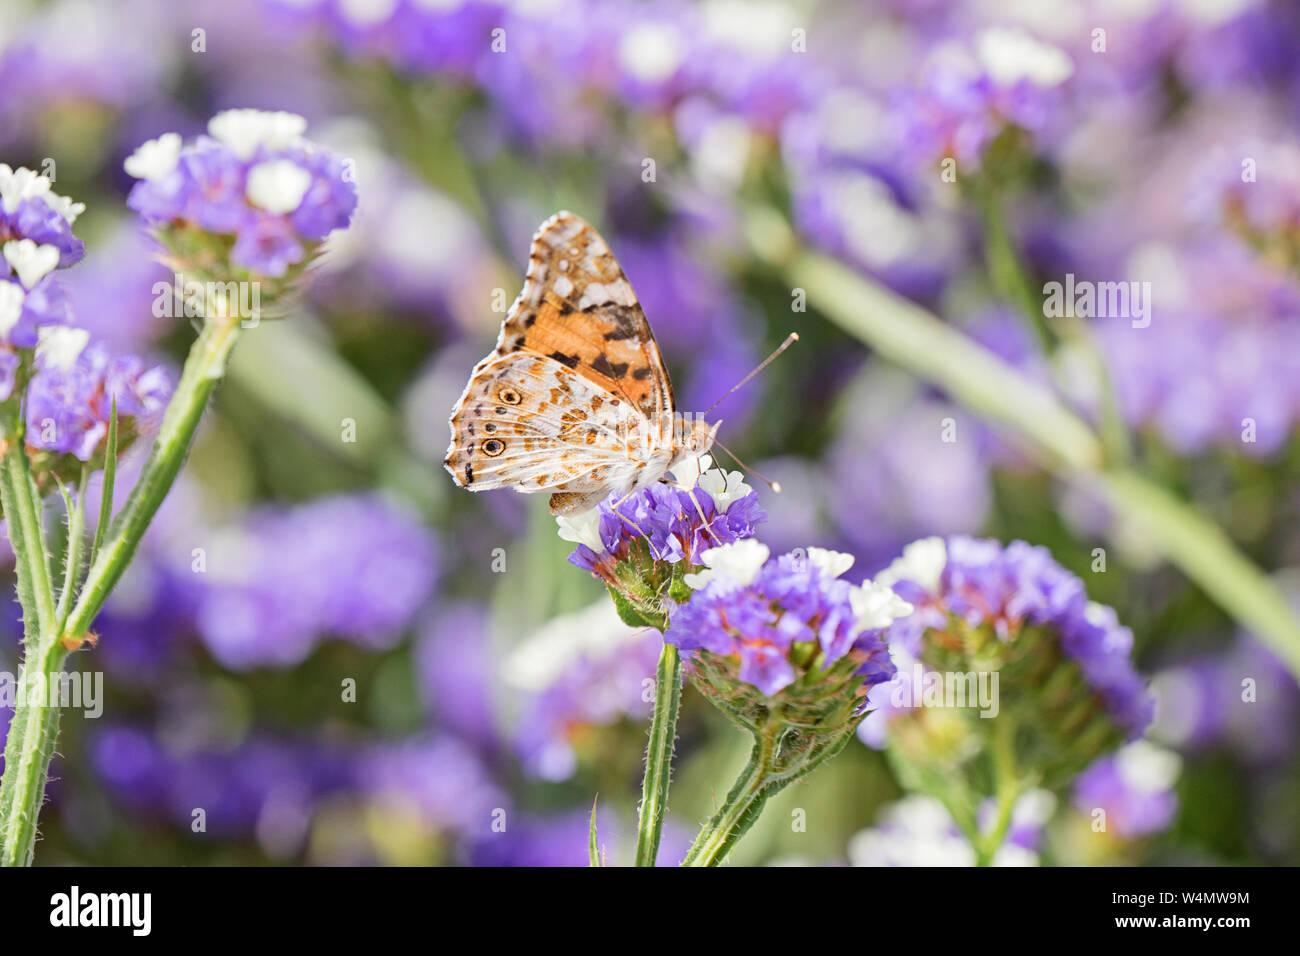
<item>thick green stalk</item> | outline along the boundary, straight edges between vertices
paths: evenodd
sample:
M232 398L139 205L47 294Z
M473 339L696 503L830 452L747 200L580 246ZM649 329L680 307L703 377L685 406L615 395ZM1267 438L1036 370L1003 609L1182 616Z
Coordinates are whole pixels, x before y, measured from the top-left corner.
M827 256L801 250L784 220L770 210L755 211L747 226L756 253L783 269L791 285L805 290L808 302L886 359L939 386L960 403L979 414L1015 428L1026 447L1063 480L1093 487L1106 496L1123 521L1138 524L1163 555L1238 621L1250 629L1300 677L1300 622L1270 579L1234 546L1228 536L1195 508L1140 475L1108 461L1099 437L1055 396L932 314Z
M1007 835L1015 805L1020 795L1021 785L1018 774L1015 753L1015 725L1006 714L996 718L991 746L997 815L992 828L987 834L982 834L975 845L977 866L990 866Z
M635 854L635 865L653 867L656 862L666 808L681 691L681 667L678 648L665 642L658 665L654 708L647 751Z
M225 362L239 332L239 321L233 317L218 321L208 320L192 348L145 465L121 512L112 522L106 540L96 555L66 625L65 634L73 641L85 637L104 602L132 558L145 531L170 489L186 457L199 422L214 388L224 372Z

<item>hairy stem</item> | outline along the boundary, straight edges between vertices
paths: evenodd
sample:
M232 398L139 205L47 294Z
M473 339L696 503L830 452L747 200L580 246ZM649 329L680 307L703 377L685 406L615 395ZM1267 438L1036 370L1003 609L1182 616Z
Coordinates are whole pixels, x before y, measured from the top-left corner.
M666 808L681 691L681 666L678 648L665 642L657 668L655 701L647 752L635 854L635 865L652 867L656 862Z

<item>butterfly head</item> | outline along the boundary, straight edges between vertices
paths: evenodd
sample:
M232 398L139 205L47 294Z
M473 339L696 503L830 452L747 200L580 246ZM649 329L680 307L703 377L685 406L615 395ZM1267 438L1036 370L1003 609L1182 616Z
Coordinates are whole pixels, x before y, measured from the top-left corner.
M684 422L678 433L679 437L674 450L673 464L707 453L713 445L722 420L711 423L706 422L703 418L694 418Z

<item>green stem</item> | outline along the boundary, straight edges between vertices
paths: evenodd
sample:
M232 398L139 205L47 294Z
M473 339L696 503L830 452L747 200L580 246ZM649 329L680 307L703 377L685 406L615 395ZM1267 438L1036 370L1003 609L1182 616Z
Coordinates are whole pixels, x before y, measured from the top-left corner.
M192 348L145 465L121 512L113 521L105 541L96 556L67 622L65 632L72 640L84 637L115 584L128 565L147 527L168 493L187 454L199 422L214 388L224 372L226 359L239 333L238 319L208 320Z
M57 736L60 718L59 701L50 699L51 676L60 673L67 651L55 641L42 648L40 655L26 659L19 681L20 692L6 748L4 781L0 786L0 867L29 866L34 856L39 811L44 799L45 786ZM32 675L39 681L39 687L31 687Z
M19 601L23 609L24 639L24 662L5 749L5 772L0 784L0 866L28 865L34 851L37 820L59 720L58 708L48 702L49 674L59 672L65 652L55 637L56 614L39 499L32 479L22 437L15 435L0 462L0 494L5 508L6 524L17 567ZM34 676L38 687L29 687Z
M665 643L659 660L656 677L656 695L647 751L634 864L639 867L653 867L656 862L666 808L681 691L681 666L678 648Z
M26 654L33 654L41 635L53 629L56 613L38 495L31 479L29 465L22 438L18 436L13 439L0 462L0 501L3 505L10 540L14 550L17 573L17 590L24 617L24 642Z
M81 570L85 512L85 498L89 477L89 466L83 466L80 484L74 501L72 494L64 490L64 497L68 529L64 568L64 579L55 614L56 632L61 634L71 608L71 602Z
M33 859L38 817L59 727L59 701L49 699L50 677L59 673L69 650L85 636L111 590L127 566L149 524L172 485L192 442L193 436L239 330L238 320L207 321L190 354L145 466L122 511L113 522L64 625L55 603L38 497L20 437L14 439L0 464L0 489L18 570L18 590L24 613L26 651L19 697L6 745L4 777L0 784L0 865L29 865ZM81 541L81 521L75 521L76 542ZM29 684L34 677L40 684L40 697ZM80 545L70 539L69 552Z
M975 846L977 866L990 866L1003 843L1009 828L1015 805L1019 797L1021 786L1017 770L1014 745L1015 724L1004 714L997 719L991 744L997 816L993 827L987 835L982 835Z
M703 867L720 865L740 838L749 830L760 815L768 798L790 780L774 780L772 774L778 729L770 726L758 734L749 760L736 781L723 804L701 830L682 862L682 866Z

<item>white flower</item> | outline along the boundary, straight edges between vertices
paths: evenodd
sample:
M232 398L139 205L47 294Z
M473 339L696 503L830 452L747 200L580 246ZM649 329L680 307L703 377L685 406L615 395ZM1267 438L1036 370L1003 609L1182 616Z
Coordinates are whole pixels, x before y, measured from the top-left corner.
M135 178L153 181L163 179L175 170L179 157L182 143L180 135L174 132L170 132L141 144L124 162L124 168L127 173Z
M1022 79L1027 79L1035 85L1042 87L1056 86L1070 77L1075 69L1070 58L1062 49L1038 41L1023 30L998 27L984 30L978 35L976 43L979 59L990 77L1000 84L1011 85Z
M910 615L914 609L912 605L896 595L890 587L869 580L849 592L850 604L856 617L857 629L862 630L872 630L887 627L896 619Z
M712 459L710 455L705 454L700 456L686 459L676 465L669 470L677 486L685 490L693 489L701 476L712 467Z
M726 472L720 469L711 469L698 476L698 486L712 498L719 513L725 513L732 503L752 493L752 488L744 483L743 475L738 471Z
M618 55L620 63L629 74L638 80L649 83L661 82L672 76L681 64L687 44L674 26L664 23L654 23L648 21L634 25L623 36L619 44Z
M698 573L686 574L683 579L687 585L695 589L700 589L719 576L729 579L742 586L747 586L752 583L759 570L769 557L771 549L752 538L702 551L699 558L707 569Z
M599 533L600 508L594 508L572 517L564 515L556 516L559 536L564 540L585 545L595 552L600 553L606 549Z
M911 581L933 595L938 592L940 579L947 562L946 545L942 537L932 536L915 541L904 547L902 556L894 561L874 579L879 584L892 586L901 580Z
M245 194L251 203L275 215L290 213L298 208L313 180L311 174L290 160L281 159L257 164L249 170Z
M7 336L19 319L21 315L25 298L25 293L20 285L6 281L0 281L0 337Z
M514 647L502 660L502 675L507 683L517 689L536 692L551 686L584 656L598 656L610 653L627 644L637 630L623 623L609 599L604 599L584 609L556 617Z
M1116 765L1120 778L1130 787L1139 792L1150 794L1170 790L1174 785L1182 769L1182 758L1177 754L1141 739L1122 748L1116 755Z
M67 197L49 191L44 197L46 204L65 219L71 225L85 209L85 203L76 203Z
M14 171L6 164L0 164L0 201L5 213L12 214L23 199L47 195L51 187L49 179L23 166Z
M854 563L855 559L853 555L833 550L811 547L807 549L808 559L813 565L828 577L837 578L849 570Z
M60 256L58 248L49 244L37 245L31 238L6 242L3 247L3 256L16 273L23 286L30 290L37 283L57 267Z
M56 368L65 371L70 369L89 341L89 332L84 329L65 326L47 326L39 329L36 351L37 362L46 367Z
M213 137L226 144L241 159L249 159L261 144L272 150L281 149L294 144L305 132L306 120L298 115L282 111L268 112L251 109L233 109L218 113L209 121L208 131Z

